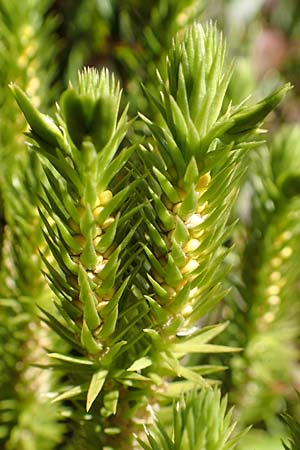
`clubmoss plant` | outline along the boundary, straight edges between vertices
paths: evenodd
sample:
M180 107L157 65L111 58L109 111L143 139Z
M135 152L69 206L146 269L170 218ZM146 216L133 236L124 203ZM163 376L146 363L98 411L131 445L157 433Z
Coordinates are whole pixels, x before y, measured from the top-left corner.
M171 433L167 433L162 422L156 422L152 432L148 432L147 436L149 444L140 441L142 448L146 450L157 450L161 448L168 450L179 450L183 449L190 450L196 449L207 450L214 449L225 450L231 450L235 449L242 434L234 434L235 423L232 420L232 410L226 413L227 401L225 397L222 399L219 391L215 389L210 391L203 390L199 393L194 390L182 396L173 406L172 424Z
M237 107L228 109L225 114L221 115L222 105L230 76L230 70L224 67L225 47L214 26L210 25L206 30L197 25L188 30L183 40L179 37L174 43L168 58L168 79L164 82L159 76L160 98L148 96L161 115L157 122L144 118L152 134L148 147L142 146L142 158L149 175L148 180L150 204L145 211L145 252L151 269L147 276L152 292L147 298L151 305L155 299L162 316L158 315L156 336L152 331L153 339L157 339L165 353L169 346L168 356L174 375L194 380L199 367L184 376L177 367L176 354L224 351L224 347L214 348L203 341L203 329L198 330L193 327L225 295L222 283L225 277L225 270L222 264L226 253L223 243L230 230L227 222L245 167L248 150L258 145L258 141L252 141L263 118L279 100L286 88L274 94L255 106L249 108ZM212 327L209 333L211 338L221 332L223 327ZM174 341L174 347L168 343ZM168 312L163 316L163 310Z
M189 366L185 356L190 354L233 351L229 348L208 343L225 328L224 323L205 327L205 315L224 295L222 283L227 274L222 263L226 253L222 245L231 228L227 224L232 204L237 194L241 177L245 169L247 152L258 146L259 129L265 117L281 100L289 88L285 86L254 106L229 106L223 115L222 106L231 73L225 62L225 45L215 26L210 24L204 29L197 22L182 36L176 37L168 56L166 76L158 75L158 95L147 92L146 97L158 113L151 117L140 116L147 127L142 145L132 133L132 123L127 117L127 106L123 110L119 82L106 70L85 69L79 73L77 87L71 86L62 94L55 119L39 112L17 84L10 87L30 126L31 149L39 154L44 171L43 191L40 196L40 214L44 227L44 233L51 255L43 254L46 275L56 297L54 314L44 309L45 322L70 346L65 353L53 350L50 354L51 367L63 372L65 381L54 400L65 402L74 425L68 448L140 449L139 439L143 438L143 424L152 421L149 405L156 409L187 391L208 387L210 382L202 376L218 368L203 366ZM210 391L203 391L199 397L208 408L211 401L218 411L219 399ZM190 448L183 427L178 438L184 448ZM197 393L185 399L187 409L196 404ZM222 416L214 421L216 429ZM210 448L219 446L217 439ZM210 426L207 422L205 434L209 432ZM224 448L232 448L230 441Z
M275 414L285 409L283 398L290 399L294 396L293 387L297 388L297 380L299 353L297 346L299 331L299 277L300 273L299 254L299 217L299 163L300 149L299 145L300 131L299 126L285 126L280 130L271 144L271 152L264 149L257 154L257 169L253 179L253 188L251 220L248 229L248 239L242 255L242 283L241 292L243 301L232 313L236 318L234 326L237 330L235 343L244 348L243 354L232 359L233 382L237 385L233 397L233 402L238 405L240 422L250 423L262 421L271 422Z
M54 387L52 374L31 365L44 361L46 354L45 347L49 347L51 340L49 330L41 321L38 316L37 304L46 304L49 299L49 289L41 273L41 264L38 247L42 245L42 236L39 226L39 219L36 208L40 174L39 162L35 154L28 154L23 133L26 129L26 123L14 100L7 83L13 78L22 86L27 89L36 105L46 105L49 100L50 84L53 72L50 66L55 47L53 43L53 31L56 20L47 13L52 2L46 1L27 0L21 3L13 0L0 2L0 53L1 57L0 68L1 79L0 100L1 107L0 144L0 185L3 215L3 240L1 236L0 313L0 381L1 385L0 402L0 445L2 449L17 450L48 450L53 449L61 437L61 427L58 423L58 406L49 404L47 394Z
M138 182L132 179L130 172L121 170L136 146L124 146L123 141L130 125L126 116L126 109L119 115L121 93L118 82L104 69L100 74L94 69L86 69L79 76L77 91L72 86L62 95L60 127L47 117L35 110L28 99L18 87L12 88L31 126L31 135L39 145L38 150L52 165L45 165L46 182L41 200L43 208L40 213L45 226L45 235L56 264L43 256L51 286L60 301L58 308L65 321L64 325L45 311L48 322L71 346L76 356L54 353L49 356L68 373L71 385L66 387L57 399L72 398L82 394L86 396L86 405L82 411L82 420L88 424L83 426L83 436L75 437L89 448L86 439L89 440L88 431L93 425L102 445L112 436L120 432L120 427L109 423L110 417L116 413L119 396L122 403L122 387L127 385L134 376L134 369L128 372L124 366L124 357L129 367L134 361L127 348L128 356L124 355L126 342L123 337L125 329L128 333L140 317L128 302L120 304L129 281L126 269L135 252L130 253L132 236L136 227L131 221L134 214L132 191ZM98 420L90 422L84 410L93 410ZM126 410L121 409L124 423L126 423ZM111 187L112 178L116 183Z

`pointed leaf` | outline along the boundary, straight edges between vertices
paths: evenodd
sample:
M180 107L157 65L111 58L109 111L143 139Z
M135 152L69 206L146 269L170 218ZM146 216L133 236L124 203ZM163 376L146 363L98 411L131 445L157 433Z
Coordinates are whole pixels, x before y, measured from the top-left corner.
M93 374L88 390L87 396L86 407L86 411L88 412L101 391L105 382L108 372L108 370L106 370L100 369L100 370Z
M32 104L30 100L24 92L15 84L11 83L9 86L13 93L19 106L21 109L26 119L30 125L33 132L39 137L46 142L52 145L57 146L63 145L63 138L59 128L58 128L50 117L39 112Z
M59 401L66 400L72 398L77 397L87 391L88 385L86 382L85 384L79 385L66 390L61 394L55 397L52 401L52 403L55 403Z
M90 353L94 355L100 352L102 348L102 345L98 342L96 341L91 332L84 319L82 326L81 337L81 343L84 348Z
M62 354L56 353L50 353L47 355L51 358L57 359L63 361L74 364L85 365L92 366L94 363L90 360L85 358L75 357L70 356Z
M152 365L152 362L150 358L148 357L142 357L135 361L127 370L128 371L138 371L148 367Z

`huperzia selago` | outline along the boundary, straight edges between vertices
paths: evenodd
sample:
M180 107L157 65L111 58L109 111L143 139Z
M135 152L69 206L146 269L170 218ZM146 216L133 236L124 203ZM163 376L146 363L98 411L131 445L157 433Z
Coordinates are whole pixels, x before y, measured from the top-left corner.
M157 420L150 433L148 430L147 436L149 444L139 441L144 450L157 450L162 448L166 450L176 450L183 449L188 450L201 449L222 449L231 450L235 449L237 444L242 436L247 430L238 434L234 432L235 424L232 420L232 409L226 413L227 405L227 397L221 398L220 392L216 389L207 390L203 389L200 393L195 391L188 392L173 404L173 408L170 414L172 418L172 424L171 433L166 433L163 422Z
M299 388L298 376L299 372L299 352L297 348L299 333L299 286L300 266L299 262L300 212L299 184L300 166L300 127L290 125L282 128L270 144L270 152L264 147L256 156L256 170L253 175L252 209L248 228L245 248L241 250L242 284L240 292L244 302L237 302L230 313L235 315L235 325L231 329L236 329L234 343L244 348L243 354L232 358L232 402L237 405L237 411L240 423L265 422L271 429L274 415L285 409L287 400L292 402L295 396L295 390Z
M58 369L64 369L70 378L70 385L56 398L61 400L86 395L86 405L81 405L75 415L82 416L81 428L74 430L74 446L93 448L96 434L100 445L104 446L118 435L122 422L125 434L130 432L126 427L128 405L124 405L123 392L128 384L145 382L142 376L135 375L134 368L127 370L136 358L131 352L134 342L125 342L124 335L135 340L140 336L135 324L145 314L140 305L134 305L123 299L129 285L128 266L135 257L136 248L132 247L131 240L137 225L133 221L136 211L133 193L138 182L133 179L130 170L122 170L136 145L120 147L130 126L126 116L127 107L119 117L121 94L118 82L105 69L100 74L94 69L83 70L79 76L77 92L71 85L61 98L61 108L58 126L48 117L35 110L28 99L18 87L13 87L13 91L31 127L31 137L35 140L37 150L48 160L44 165L47 181L41 201L41 217L45 226L45 236L55 262L43 257L51 286L60 301L58 310L65 321L64 325L45 311L50 326L70 344L72 351L69 355L54 353L50 355ZM118 403L120 423L114 420ZM93 411L89 417L85 411Z
M168 77L165 81L158 76L160 89L157 98L149 95L149 99L161 114L157 123L143 117L151 132L148 146L141 146L141 157L144 162L144 172L149 172L147 197L152 200L144 210L145 216L144 248L150 268L147 275L151 295L147 297L157 324L156 331L150 333L154 344L160 346L160 367L163 361L162 351L165 355L165 365L172 375L186 378L190 381L200 381L201 367L190 368L178 366L178 358L185 354L220 351L225 351L224 347L212 346L206 342L221 332L223 326L198 329L194 327L216 304L224 295L222 283L226 275L222 262L226 254L223 244L231 230L227 223L247 162L247 151L261 144L255 137L264 118L281 99L289 86L284 88L252 107L229 107L225 114L221 115L222 105L232 70L225 67L225 47L214 26L208 26L206 30L197 25L188 30L183 38L177 37L168 56Z
M1 211L3 210L3 241L1 241L0 304L0 445L2 449L17 450L32 449L51 450L61 438L62 428L58 423L58 405L50 405L46 393L54 387L52 374L32 365L42 362L46 355L45 347L49 346L51 332L41 321L38 315L37 303L44 304L50 301L50 291L41 273L41 263L38 249L42 242L42 235L39 229L39 219L36 206L40 172L39 163L35 154L28 155L24 143L24 135L27 125L8 87L8 83L13 79L29 92L35 104L45 106L48 102L52 91L50 87L55 66L52 59L55 52L53 33L56 19L48 11L52 0L25 0L21 3L16 0L2 0L0 6L0 143L0 171Z
M132 124L126 117L126 108L120 112L121 92L115 78L104 68L100 74L94 69L86 69L78 75L78 88L70 86L62 96L55 121L37 111L20 88L13 85L12 90L29 124L32 147L40 154L47 181L41 199L40 215L44 223L44 233L53 257L43 257L49 282L58 299L56 315L44 311L46 322L71 346L69 353L50 352L51 366L64 372L68 382L55 399L68 401L70 417L76 422L72 443L74 448L132 449L140 447L135 436L142 436L142 425L151 420L149 405L154 409L183 392L209 386L203 375L219 368L187 365L184 356L189 354L232 351L228 348L207 343L224 329L224 324L205 327L204 315L225 295L221 284L226 275L222 262L226 253L222 246L230 228L227 221L245 167L247 151L258 146L256 136L265 117L282 99L289 87L284 87L254 106L231 106L221 115L222 104L232 70L225 68L225 46L214 25L209 25L205 30L196 23L183 35L175 39L167 60L168 77L164 80L158 75L159 95L147 97L161 116L157 119L142 117L149 130L143 145L131 144L128 134Z

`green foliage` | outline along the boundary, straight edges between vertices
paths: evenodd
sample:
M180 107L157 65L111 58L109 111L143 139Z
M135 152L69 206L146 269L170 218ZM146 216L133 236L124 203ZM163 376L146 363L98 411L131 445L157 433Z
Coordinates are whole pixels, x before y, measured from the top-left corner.
M53 75L53 66L50 61L55 52L52 34L56 22L48 12L50 1L2 1L0 7L0 33L1 43L0 50L1 60L0 64L1 82L0 98L1 110L0 141L0 185L3 201L1 205L4 222L1 232L1 242L0 331L0 419L1 427L0 436L1 448L12 450L19 449L23 450L52 449L61 440L62 428L58 423L59 417L57 405L50 405L46 394L53 387L53 377L43 370L31 365L45 362L46 352L44 348L48 346L51 339L49 332L38 317L37 303L45 306L49 301L49 292L41 273L41 263L38 252L38 247L43 244L36 207L39 190L40 167L36 155L27 153L22 133L26 128L26 124L8 88L8 82L14 79L30 93L35 104L47 104Z
M16 0L2 0L0 7L0 37L1 41L0 52L1 59L0 63L1 85L0 99L1 111L1 162L6 164L6 174L13 170L12 161L24 158L25 148L22 134L25 130L26 125L8 89L8 84L13 80L25 89L31 97L33 102L38 106L44 106L48 105L51 91L50 86L53 80L54 72L54 66L52 62L56 49L54 44L53 33L56 21L54 17L47 13L52 2L48 0L27 0L21 3ZM15 148L11 147L13 141ZM3 177L2 166L1 179Z
M299 354L296 344L299 333L299 307L298 302L299 288L298 284L299 274L299 199L297 185L299 158L299 126L285 126L277 135L271 145L271 152L267 153L264 148L257 156L257 171L253 180L254 188L252 199L251 223L248 228L248 239L241 255L243 286L239 289L244 302L237 301L231 313L236 317L234 343L244 348L243 355L232 358L233 383L238 387L233 394L233 400L240 408L240 420L250 423L261 420L270 421L274 413L284 409L283 394L288 398L293 396L291 387L295 382L295 374L297 370Z
M223 69L225 48L212 25L205 31L197 25L188 30L183 41L176 40L169 54L168 77L166 84L159 78L161 98L149 97L162 116L158 123L144 118L154 137L154 141L142 148L145 164L150 173L149 183L152 200L151 225L157 227L159 239L151 238L149 225L150 242L145 248L149 261L157 275L157 280L151 281L153 286L161 285L157 293L160 303L167 304L178 320L178 314L182 314L181 323L170 325L171 334L182 326L187 329L213 307L224 294L221 282L225 270L221 262L226 253L222 246L230 228L226 226L232 203L236 195L246 163L247 150L260 144L256 141L252 141L263 118L274 105L273 101L279 102L286 88L277 92L249 109L241 107L230 108L221 116L222 105L230 76L230 71Z
M79 76L77 91L71 85L61 98L61 111L64 116L59 118L60 128L49 118L35 110L26 96L18 87L11 87L31 127L30 134L37 144L36 150L49 160L44 165L46 180L40 201L43 208L40 212L45 228L44 233L56 265L43 255L49 282L59 301L57 307L63 323L46 311L47 322L58 334L70 344L78 356L66 356L57 353L50 355L54 360L53 367L67 373L71 383L58 396L56 400L86 395L86 411L92 409L97 421L104 424L96 433L100 442L105 442L110 436L112 426L105 425L116 412L119 394L127 386L147 382L147 378L136 375L130 367L136 359L133 344L124 340L123 335L127 332L134 342L138 337L135 322L140 321L140 316L145 306L139 305L133 310L124 293L129 297L127 261L131 262L132 236L137 226L132 222L135 211L132 207L133 198L129 196L137 184L128 171L122 169L136 146L122 144L130 124L126 117L126 109L119 114L120 88L114 77L104 70L100 74L92 69L83 71ZM117 395L112 405L109 399L112 389ZM121 429L115 425L113 434L119 433ZM124 414L124 407L119 406L119 413ZM91 423L82 426L89 430ZM124 356L126 350L126 367Z
M165 57L174 35L200 17L206 2L202 0L155 0L150 3L146 3L140 0L128 0L124 2L104 0L83 0L79 2L72 0L65 1L55 4L55 9L62 19L60 30L64 37L60 59L61 69L68 82L69 78L75 83L78 70L84 66L95 65L111 67L126 87L125 94L130 101L129 106L134 115L141 108L145 111L149 106L142 95L141 82L146 83L148 87L155 90L155 71L164 63Z
M285 450L295 450L299 448L300 436L300 423L294 418L285 412L282 416L282 417L288 428L290 436L284 443L283 441L283 446Z
M161 422L156 419L154 426L147 431L147 436L149 445L142 441L139 442L144 450L158 450L162 448L166 450L231 450L235 449L242 434L233 435L235 424L232 419L232 410L226 413L227 402L226 398L221 399L220 391L216 390L208 390L204 389L199 392L193 391L181 397L173 406L173 410L172 423L170 429L166 429Z
M156 91L156 75L157 68L163 68L166 55L177 32L182 31L194 21L199 19L204 8L206 0L156 0L147 4L140 0L128 0L126 4L115 2L114 6L111 33L116 42L113 51L115 65L123 81L127 86L130 101L130 105L134 112L140 109L146 111L149 105L142 96L141 87L141 82L145 83L152 93Z

